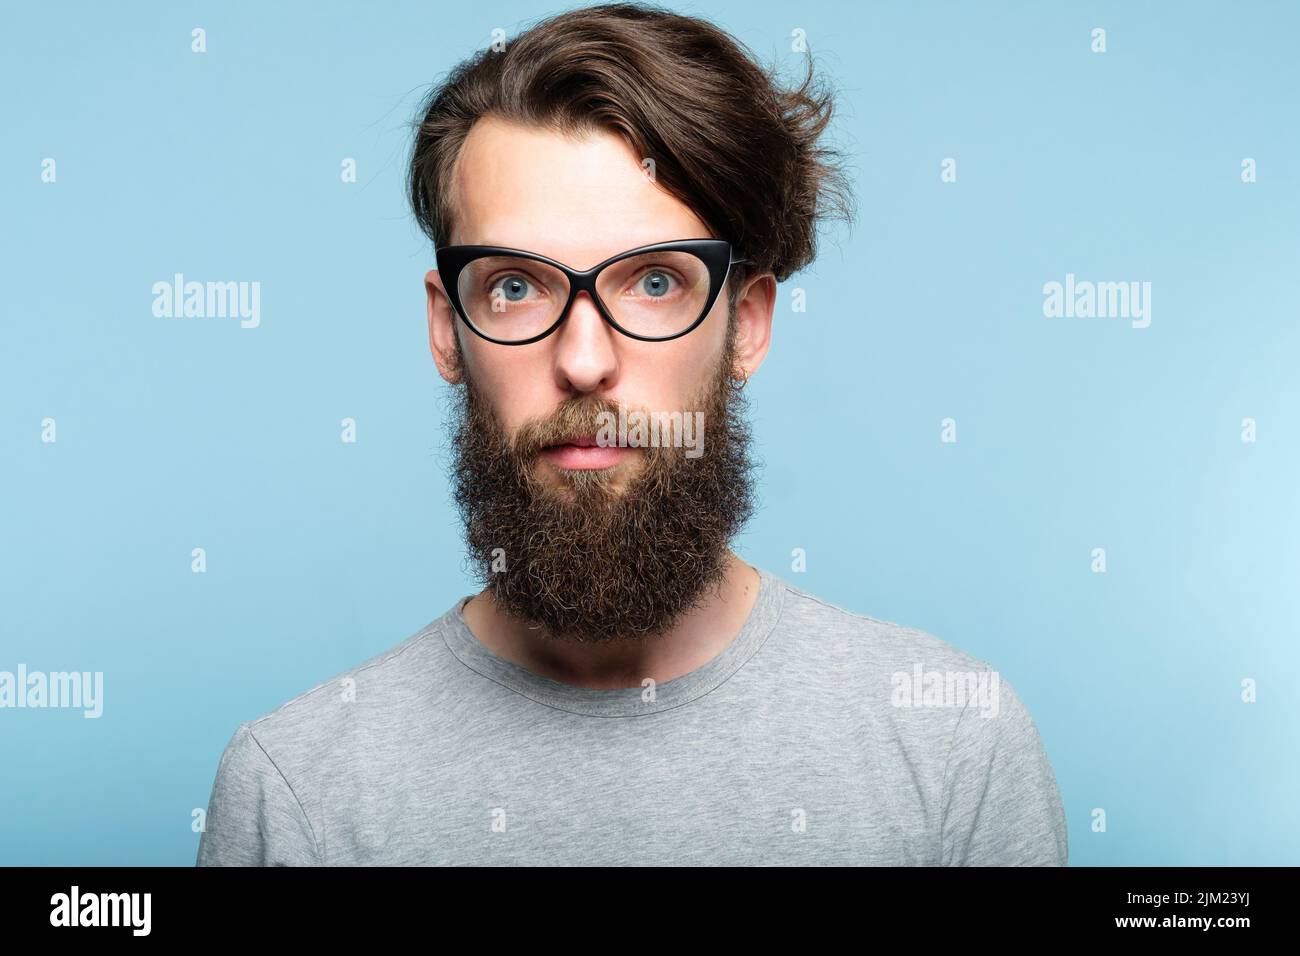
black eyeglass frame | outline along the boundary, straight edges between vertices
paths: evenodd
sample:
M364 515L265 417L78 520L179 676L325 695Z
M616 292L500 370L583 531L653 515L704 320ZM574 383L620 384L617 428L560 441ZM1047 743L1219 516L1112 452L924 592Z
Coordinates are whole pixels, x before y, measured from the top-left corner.
M457 314L470 330L487 341L510 346L532 344L550 335L566 320L579 292L587 291L603 319L620 333L636 340L656 342L676 339L693 331L708 315L725 285L732 265L751 261L733 258L732 243L722 239L689 239L662 242L640 247L620 253L584 271L578 271L556 260L531 251L487 245L445 246L434 250L443 287ZM596 287L597 276L609 265L631 257L659 251L679 251L694 254L704 262L710 277L710 290L701 314L684 330L666 336L644 336L621 327L601 299ZM514 341L494 338L475 326L466 313L459 296L459 276L464 267L476 259L498 255L510 256L541 262L563 273L569 283L569 295L555 322L541 333L526 339Z

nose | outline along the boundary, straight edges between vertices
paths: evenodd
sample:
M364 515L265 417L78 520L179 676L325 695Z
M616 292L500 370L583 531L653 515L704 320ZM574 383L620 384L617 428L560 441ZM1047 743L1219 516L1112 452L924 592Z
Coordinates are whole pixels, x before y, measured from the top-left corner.
M605 321L588 291L582 290L576 295L564 322L551 338L554 343L554 365L557 385L567 391L590 392L611 386L618 372L618 357L615 338L620 334Z

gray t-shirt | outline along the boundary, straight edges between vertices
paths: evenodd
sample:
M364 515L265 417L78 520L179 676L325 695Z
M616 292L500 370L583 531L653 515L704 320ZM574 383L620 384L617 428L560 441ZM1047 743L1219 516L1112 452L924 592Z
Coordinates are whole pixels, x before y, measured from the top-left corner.
M732 644L702 667L663 683L618 690L582 688L544 678L489 651L469 630L460 611L468 596L402 644L238 727L221 756L197 855L197 865L581 865L1066 865L1067 829L1055 777L1032 720L1013 690L984 664L923 632L873 619L829 604L760 569L761 587L751 614Z

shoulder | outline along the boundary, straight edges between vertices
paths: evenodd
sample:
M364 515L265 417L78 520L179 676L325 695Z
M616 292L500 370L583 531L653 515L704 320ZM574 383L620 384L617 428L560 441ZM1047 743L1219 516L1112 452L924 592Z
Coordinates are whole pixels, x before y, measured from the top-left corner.
M440 631L445 615L397 645L307 689L268 712L239 724L226 744L219 759L198 854L199 865L315 864L323 859L323 782L357 772L380 739L400 739L420 716L416 708L431 706L447 682L440 679L448 656Z
M875 748L889 748L881 766L906 769L890 779L901 788L914 784L942 822L942 855L944 863L1062 865L1067 861L1068 843L1062 801L1046 750L1027 708L1009 680L991 664L926 631L854 612L784 582L782 623L785 633L783 667L803 668L854 714L854 719Z
M369 745L386 730L398 736L410 725L413 709L430 705L440 686L442 669L448 666L449 656L441 635L442 616L394 646L304 690L273 709L242 723L228 746L256 747L292 785L312 775L314 771Z
M796 586L783 578L776 578L785 592L782 603L782 627L798 637L802 651L821 649L841 656L842 661L867 661L875 668L893 666L910 671L916 663L944 671L981 671L990 669L988 663L923 629L877 618L838 605Z
M980 760L1013 773L1018 765L1043 759L1041 742L1027 708L1005 674L986 661L925 630L852 611L783 581L785 591L781 619L783 633L781 666L826 689L827 694L848 705L876 739L888 739L907 752L912 763L949 779L958 760L968 766Z

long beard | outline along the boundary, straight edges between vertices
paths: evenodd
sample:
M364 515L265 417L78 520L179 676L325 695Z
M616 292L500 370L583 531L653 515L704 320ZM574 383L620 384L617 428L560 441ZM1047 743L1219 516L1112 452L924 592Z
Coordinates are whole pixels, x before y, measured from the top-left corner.
M596 433L601 412L618 415L619 405L591 396L568 399L549 418L528 421L510 442L491 408L466 374L452 412L454 463L451 476L473 571L500 610L554 638L585 642L639 639L662 634L688 611L705 603L726 579L728 545L753 514L753 484L746 397L729 385L735 339L731 335L711 382L682 410L684 419L704 411L703 454L690 458L683 447L641 447L629 453L641 461L626 461L615 469L565 470L538 461L542 447L571 435ZM629 467L636 470L621 491L611 473ZM539 467L555 473L550 485L538 479Z

